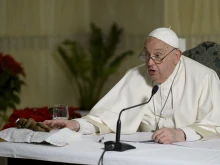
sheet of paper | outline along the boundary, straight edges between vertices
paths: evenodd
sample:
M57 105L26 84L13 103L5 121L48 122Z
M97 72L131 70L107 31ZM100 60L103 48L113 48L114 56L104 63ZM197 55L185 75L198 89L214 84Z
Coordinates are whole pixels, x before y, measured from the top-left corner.
M191 142L180 142L171 144L171 145L186 146L184 147L196 148L213 149L220 149L220 138L214 138L216 139L203 140ZM151 132L136 132L136 133L128 135L121 135L120 137L120 141L129 142L149 143L154 143L151 138L153 133ZM98 135L86 136L88 135L83 136L84 138L96 141L98 142L101 138L102 140L102 142L111 141L115 141L116 139L116 135L115 133L111 133L109 134L102 135Z
M151 137L153 133L151 132L135 132L137 133L126 135L121 135L120 137L120 141L135 142L152 142L152 141ZM101 139L102 139L102 142L109 141L115 141L116 139L116 134L114 133L109 133L111 134L99 135L85 135L81 137L84 139L98 141Z
M183 142L173 143L173 145L185 146L186 147L197 148L212 149L220 149L220 139L212 139L208 140L203 140L191 142Z
M152 142L152 139L151 138L153 133L151 132L136 132L135 134L127 135L121 135L121 141L125 141L136 142Z

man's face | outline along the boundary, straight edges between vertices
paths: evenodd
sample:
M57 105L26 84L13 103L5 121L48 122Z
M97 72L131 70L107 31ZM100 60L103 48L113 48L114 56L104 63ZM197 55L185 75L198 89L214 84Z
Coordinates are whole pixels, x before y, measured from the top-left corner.
M145 54L147 55L154 56L162 58L165 57L162 61L162 62L158 64L151 58L147 61L146 62L146 68L148 73L152 79L152 81L156 83L156 84L160 84L166 81L167 79L172 73L174 70L180 58L181 54L182 53L178 50L173 48L173 47L158 39L153 37L149 37L145 42Z

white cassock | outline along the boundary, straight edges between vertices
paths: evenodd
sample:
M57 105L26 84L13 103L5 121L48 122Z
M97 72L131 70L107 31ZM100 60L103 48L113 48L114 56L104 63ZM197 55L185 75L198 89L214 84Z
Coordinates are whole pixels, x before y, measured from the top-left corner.
M181 128L186 133L187 137L190 136L190 131L193 135L195 140L199 138L196 135L205 139L215 136L220 138L220 81L215 71L187 57L182 56L174 71L168 79L164 83L159 85L159 90L153 97L149 103L123 112L121 116L121 134L131 134L137 131L148 131L155 130L156 125L158 124L159 128L165 127L172 128ZM151 95L151 92L154 85L146 72L146 64L130 69L124 76L91 110L90 113L82 118L83 119L99 128L100 133L116 132L116 125L120 111L125 108L148 101ZM78 120L81 126L82 121Z

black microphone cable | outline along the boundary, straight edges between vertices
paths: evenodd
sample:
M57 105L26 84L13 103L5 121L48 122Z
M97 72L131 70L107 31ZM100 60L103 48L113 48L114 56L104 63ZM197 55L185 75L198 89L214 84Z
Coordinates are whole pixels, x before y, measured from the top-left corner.
M107 150L104 148L104 150L101 155L99 159L98 164L99 165L103 165L103 163L104 155ZM101 138L98 142L100 143L104 140L104 136L102 137ZM100 164L100 163L101 163L102 164Z
M103 164L104 155L107 150L103 149L105 150L103 151L99 160L98 165L104 165ZM100 164L100 163L101 163L102 164Z

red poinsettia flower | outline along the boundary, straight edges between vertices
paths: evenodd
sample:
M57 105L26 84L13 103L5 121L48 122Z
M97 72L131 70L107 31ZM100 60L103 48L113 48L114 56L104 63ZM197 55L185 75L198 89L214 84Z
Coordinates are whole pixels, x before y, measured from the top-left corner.
M23 80L21 79L20 75L25 76L24 70L22 66L17 62L14 60L12 56L8 54L4 55L2 54L4 53L0 53L0 110L2 111L6 111L8 107L9 108L16 108L16 104L17 106L20 102L19 94L21 90L21 86L25 84Z
M16 75L21 74L24 76L25 76L24 70L22 66L21 68L21 65L13 59L11 55L7 54L3 56L2 52L1 54L0 52L0 64L3 70L4 69L5 69L12 73Z

